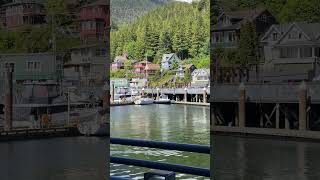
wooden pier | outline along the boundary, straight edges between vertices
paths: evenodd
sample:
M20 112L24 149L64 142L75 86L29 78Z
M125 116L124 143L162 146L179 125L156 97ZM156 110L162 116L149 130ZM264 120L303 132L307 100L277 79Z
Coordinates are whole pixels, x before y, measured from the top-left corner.
M211 130L213 134L235 134L263 136L272 136L296 138L316 139L320 139L320 84L316 83L309 83L301 82L299 83L256 84L218 84L211 87L210 109L211 113Z
M17 140L36 139L52 138L57 137L70 137L79 136L81 135L78 130L77 127L55 127L57 128L53 128L33 129L15 129L8 131L0 130L0 141L8 141Z

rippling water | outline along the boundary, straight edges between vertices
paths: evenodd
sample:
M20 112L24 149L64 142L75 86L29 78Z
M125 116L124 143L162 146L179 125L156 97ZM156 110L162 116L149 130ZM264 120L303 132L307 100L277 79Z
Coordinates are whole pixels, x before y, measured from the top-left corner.
M141 139L163 141L182 143L201 144L209 145L209 108L207 107L176 105L149 105L145 106L133 106L111 107L111 137L117 137L134 138ZM176 151L172 151L146 148L111 145L111 153L113 156L128 157L149 160L194 166L205 168L209 168L209 155ZM130 177L135 179L139 179L143 178L143 173L148 171L149 169L113 164L111 166L111 175ZM205 179L203 178L182 174L178 174L177 179Z
M71 138L59 138L39 140L18 141L6 142L0 143L0 179L3 180L102 180L106 178L106 138L84 137L73 137Z

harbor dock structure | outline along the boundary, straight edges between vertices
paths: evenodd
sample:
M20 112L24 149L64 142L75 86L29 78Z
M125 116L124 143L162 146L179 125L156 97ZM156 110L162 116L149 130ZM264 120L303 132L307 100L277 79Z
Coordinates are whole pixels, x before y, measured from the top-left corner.
M260 84L256 83L240 84L217 84L211 87L211 92L213 95L210 99L211 123L211 128L212 134L230 134L262 136L269 136L314 139L320 140L320 122L320 84L315 82L298 82L296 83L278 83Z
M200 104L209 104L207 103L210 97L210 85L207 89L207 87L202 88L198 87L194 87L176 88L144 88L144 89L143 93L153 97L157 99L160 94L164 94L168 96L169 99L174 100L180 104L184 103L187 104L195 104L193 105Z

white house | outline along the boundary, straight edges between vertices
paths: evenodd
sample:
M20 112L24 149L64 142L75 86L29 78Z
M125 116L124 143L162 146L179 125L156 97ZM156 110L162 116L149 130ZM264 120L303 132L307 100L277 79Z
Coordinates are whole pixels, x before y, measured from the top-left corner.
M168 70L172 68L172 64L175 62L177 63L181 61L181 59L174 53L170 53L172 54L164 54L161 61L161 69L164 70Z
M191 73L192 79L191 86L196 87L205 87L209 86L210 82L210 69L195 69L192 73L192 75Z
M264 69L265 73L272 72L272 76L282 76L286 78L286 80L309 80L313 78L316 74L315 70L319 69L317 64L320 56L320 23L293 22L295 23L282 24L280 25L272 25L262 38L261 41L264 46L264 59L265 57ZM264 75L268 77L268 74Z

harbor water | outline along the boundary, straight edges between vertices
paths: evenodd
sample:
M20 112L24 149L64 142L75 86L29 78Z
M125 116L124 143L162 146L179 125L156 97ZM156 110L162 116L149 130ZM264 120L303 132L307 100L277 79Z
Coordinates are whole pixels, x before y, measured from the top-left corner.
M209 145L209 108L207 107L180 105L150 105L138 106L140 105L127 106L111 107L111 136L113 137L132 138L150 140L183 143ZM111 156L126 157L149 160L169 163L180 164L204 168L209 168L209 155L176 151L163 150L138 147L133 147L117 145L111 145ZM148 169L136 167L115 164L111 164L111 175L116 176L130 177L136 179L143 179L143 172L148 172ZM203 179L203 177L198 177L182 174L177 174L177 179Z

